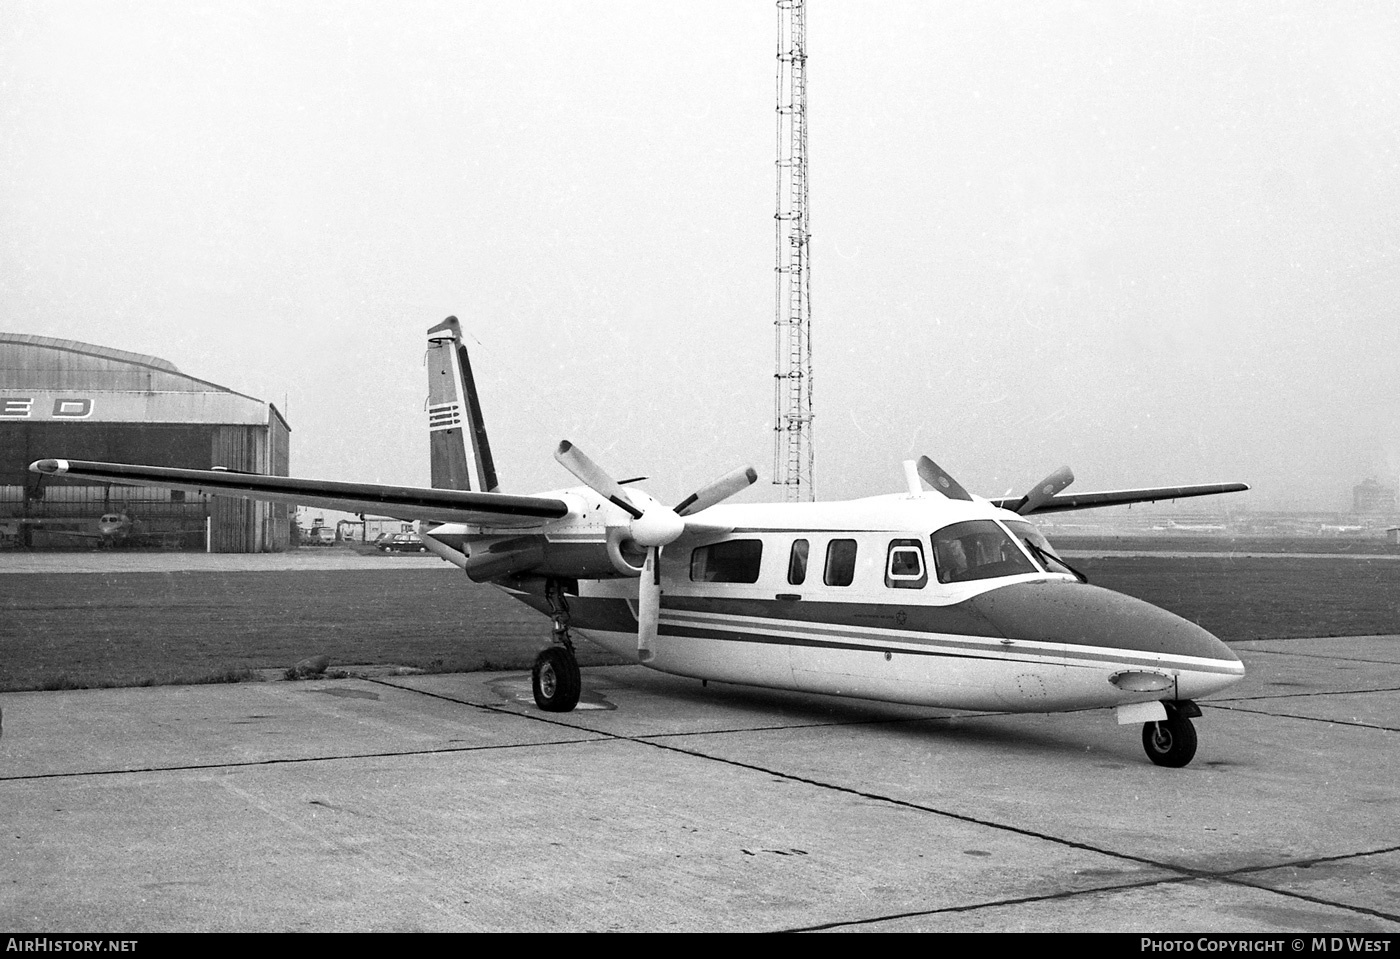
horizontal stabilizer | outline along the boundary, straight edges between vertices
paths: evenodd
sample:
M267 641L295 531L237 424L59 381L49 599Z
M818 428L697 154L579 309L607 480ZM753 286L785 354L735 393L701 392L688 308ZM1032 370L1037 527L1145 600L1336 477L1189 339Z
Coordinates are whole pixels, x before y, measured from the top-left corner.
M221 470L197 470L46 458L32 463L29 470L41 474L98 480L113 483L211 493L360 513L371 513L407 520L462 523L497 528L534 527L569 514L568 504L553 497L351 483L240 473Z
M1036 514L1169 500L1245 491L1251 488L1246 484L1238 483L1214 484L1151 488L1055 495L1037 505L1030 512ZM997 507L1014 510L1024 501L1024 497L1007 497L988 500Z

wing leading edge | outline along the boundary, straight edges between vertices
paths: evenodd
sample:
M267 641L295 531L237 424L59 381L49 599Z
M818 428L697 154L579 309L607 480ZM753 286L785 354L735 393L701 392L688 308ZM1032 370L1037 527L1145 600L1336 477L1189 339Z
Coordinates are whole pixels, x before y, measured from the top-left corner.
M371 512L402 519L460 523L498 528L534 527L569 514L568 504L554 497L352 483L283 477L218 470L198 470L45 458L31 464L30 470L40 474L100 480L121 484L213 493L360 513Z
M1251 488L1245 483L1223 483L1185 486L1151 488L1055 495L1029 512L1036 514L1150 502L1245 491ZM1014 510L1025 497L1007 497L988 500L994 505L1001 508Z

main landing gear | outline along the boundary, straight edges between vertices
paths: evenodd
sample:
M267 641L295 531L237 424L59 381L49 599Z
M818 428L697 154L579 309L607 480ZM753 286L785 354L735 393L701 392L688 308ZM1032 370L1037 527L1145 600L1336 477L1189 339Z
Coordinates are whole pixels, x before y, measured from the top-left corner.
M1197 750L1197 735L1190 718L1200 716L1201 712L1198 706L1190 700L1163 701L1167 714L1167 720L1144 723L1142 735L1144 750L1151 761L1156 765L1173 768L1183 767L1190 763Z
M581 675L573 650L558 646L552 646L540 652L533 666L532 677L533 694L537 705L542 710L552 712L565 712L573 710L579 701L581 690Z
M539 653L532 668L532 685L534 698L539 709L550 712L569 712L577 706L581 691L581 676L569 631L569 611L563 588L558 580L550 578L546 585L546 597L549 603L553 620L553 644Z

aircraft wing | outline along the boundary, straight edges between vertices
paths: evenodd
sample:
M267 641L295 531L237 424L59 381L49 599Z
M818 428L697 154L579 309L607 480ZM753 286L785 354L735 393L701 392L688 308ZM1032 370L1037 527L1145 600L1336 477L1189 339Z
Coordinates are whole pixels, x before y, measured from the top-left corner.
M42 525L46 522L53 522L53 520L33 520L26 519L17 521L22 525L28 525L38 527L48 536L64 536L77 538L100 539L104 538L102 534L72 530L46 528Z
M1186 486L1166 487L1083 493L1057 494L1049 499L1030 512L1034 514L1160 501L1244 491L1250 488L1246 483L1224 483ZM1014 510L1024 498L1019 496L988 500L994 505L1001 508Z
M198 470L45 458L31 464L30 470L41 474L99 480L121 484L213 493L359 513L373 513L408 520L461 523L497 528L533 527L568 514L570 508L564 501L551 497L427 488L388 486L293 478L220 470Z

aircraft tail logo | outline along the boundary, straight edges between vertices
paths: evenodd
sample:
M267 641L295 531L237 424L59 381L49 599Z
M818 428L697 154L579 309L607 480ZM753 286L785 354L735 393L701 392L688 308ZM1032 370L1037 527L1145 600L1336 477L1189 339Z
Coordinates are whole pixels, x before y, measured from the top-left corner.
M428 415L430 436L431 482L433 488L492 492L498 490L498 482L467 352L462 342L460 323L454 315L430 329L427 359L429 380Z

